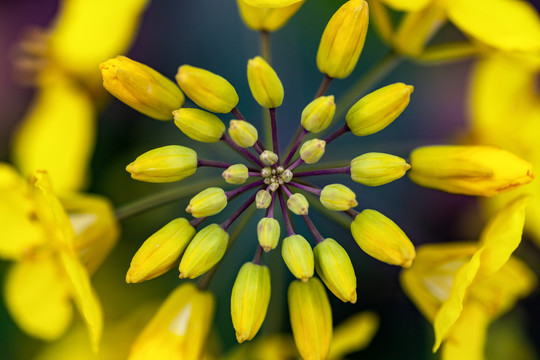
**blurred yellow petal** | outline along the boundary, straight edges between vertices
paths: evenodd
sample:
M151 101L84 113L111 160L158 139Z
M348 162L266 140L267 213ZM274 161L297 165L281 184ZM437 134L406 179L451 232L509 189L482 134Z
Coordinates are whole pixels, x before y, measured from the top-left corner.
M435 1L433 0L380 0L384 3L396 10L409 12L416 11L420 10L428 5L430 3Z
M330 347L329 359L341 359L345 357L345 355L364 349L371 341L379 326L379 319L375 313L371 312L363 312L352 316L351 316L346 320L334 329L334 333Z

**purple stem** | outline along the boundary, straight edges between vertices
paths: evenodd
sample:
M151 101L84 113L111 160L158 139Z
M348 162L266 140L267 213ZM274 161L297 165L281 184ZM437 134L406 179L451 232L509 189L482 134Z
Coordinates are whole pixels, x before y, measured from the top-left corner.
M320 175L341 174L350 174L350 166L345 166L347 167L333 168L323 169L306 171L294 173L294 178L303 177Z
M256 192L238 209L224 222L220 225L221 228L226 231L233 222L254 202L256 196Z
M238 109L239 108L235 107L231 110L231 112L235 117L238 120L244 120L245 122L245 119Z
M278 132L277 129L276 112L276 108L270 108L269 110L271 122L273 152L279 156ZM279 159L278 161L278 165L280 163Z
M257 152L258 154L262 154L262 153L264 150L260 147L258 143L256 142L253 146L253 147Z
M256 171L248 171L248 175L252 177L260 177L262 176L260 172Z
M248 151L234 143L230 137L225 133L224 133L221 139L222 140L227 144L238 152L249 160L253 162L257 165L261 167L265 166L260 160Z
M259 180L252 183L247 184L241 187L239 187L233 190L225 192L228 201L232 200L233 198L246 191L262 184L263 184L263 180Z
M265 146L260 139L257 139L256 143L262 151L266 150L266 147Z
M295 187L309 192L314 194L318 196L320 196L320 195L322 191L321 189L317 189L317 188L301 184L294 182L289 182L288 184Z
M223 168L227 168L233 165L234 164L222 162L218 161L202 159L197 159L198 165L198 167L205 167L203 166L212 167Z
M310 231L313 235L317 244L323 241L324 241L324 239L317 229L312 221L309 217L308 215L302 215L303 218Z
M306 129L302 128L302 132L296 140L291 150L283 163L285 168L286 167L287 167L291 159L292 159L296 152L298 148L307 134L309 133Z
M190 225L194 227L195 228L201 224L207 217L203 217L199 218L195 218L189 221Z
M348 209L350 210L343 211L348 215L354 220L356 217L360 212L357 211L353 209Z
M283 186L283 189L287 196L290 197L293 195L291 191L285 186Z
M328 89L333 79L334 78L332 78L325 74L325 76L322 81L318 90L314 98L316 99L319 97L324 95Z
M257 265L261 265L262 264L263 248L259 245L258 245L254 258L252 262Z
M273 218L275 202L275 192L272 192L271 203L268 209L266 217L271 218Z
M299 158L289 166L288 165L288 169L292 171L294 169L303 163L303 160L300 158Z
M294 229L293 231L291 220L289 215L288 210L285 204L284 198L282 193L281 190L278 194L279 199L282 212L287 231L287 235L290 236L295 234Z
M334 132L325 138L324 141L326 142L326 146L327 145L334 140L343 134L349 132L350 130L350 129L346 123L344 126L338 129Z

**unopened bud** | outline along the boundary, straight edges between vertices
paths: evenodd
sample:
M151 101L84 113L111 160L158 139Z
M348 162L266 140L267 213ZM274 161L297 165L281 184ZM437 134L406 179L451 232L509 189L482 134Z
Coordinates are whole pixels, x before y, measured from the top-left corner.
M322 96L317 98L305 107L301 115L301 125L308 131L315 133L325 130L331 123L335 113L336 106L334 100L334 96Z
M249 175L248 169L245 165L241 164L235 164L226 169L222 174L222 176L228 184L242 184L248 179Z
M313 164L319 161L322 156L324 155L325 151L326 141L318 139L313 139L304 143L300 149L300 156L303 161L308 164Z
M284 170L281 177L285 183L287 183L291 181L293 177L293 172L291 170L287 169L285 170Z
M367 186L379 186L393 181L402 177L410 167L403 158L392 155L372 152L364 154L355 158L351 162L351 166L350 170L352 180Z
M257 209L265 209L269 207L267 206L270 206L272 198L271 194L268 191L264 190L259 190L257 193L256 198L255 200Z
M272 174L272 169L270 167L266 167L261 170L261 175L263 178L267 178L271 176Z
M240 146L245 148L253 146L256 142L258 138L258 133L256 128L251 124L246 121L242 120L231 120L228 131L230 136L234 143Z
M186 135L191 138L198 141L210 143L216 142L220 140L225 130L225 126L221 120L215 115L203 110L188 108L183 108L173 112L175 125Z
M282 256L288 268L295 277L305 282L306 281L313 276L314 270L314 257L312 248L304 237L300 235L292 235L284 238L282 245Z
M245 0L237 0L240 14L245 24L251 29L257 31L267 31L271 32L277 30L286 24L289 19L295 14L304 2L303 0L295 0L294 4L278 8L260 7L250 6Z
M321 192L320 200L324 207L330 210L339 211L344 211L354 207L358 205L356 200L356 196L354 192L344 185L340 184L332 184L324 187Z
M291 195L287 201L287 206L290 211L297 215L307 215L308 213L309 208L309 204L305 196L299 193L298 193Z
M264 150L260 155L260 160L266 165L272 166L273 165L278 161L278 155L271 151L268 150Z
M216 187L211 187L202 191L193 197L190 201L187 208L186 207L186 212L191 213L194 217L198 218L205 217L217 214L226 207L227 203L227 197L223 189Z
M258 56L248 61L247 73L248 81L252 94L255 99L262 107L269 108L275 108L281 105L284 97L284 92L282 84L276 73L266 61L262 57Z
M279 223L276 219L265 217L260 220L257 227L257 232L258 242L265 252L267 252L273 249L278 245L280 234L280 227Z

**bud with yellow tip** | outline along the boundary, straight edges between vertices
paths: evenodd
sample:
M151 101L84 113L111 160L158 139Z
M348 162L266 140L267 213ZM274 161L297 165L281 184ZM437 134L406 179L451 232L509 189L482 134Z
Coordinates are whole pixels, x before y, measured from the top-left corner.
M270 298L271 289L270 278L270 270L265 266L248 262L243 265L238 274L232 289L231 302L231 314L232 320L236 333L237 341L241 343L247 340L251 340L257 333L265 318Z
M124 56L117 56L116 58L110 59L100 64L100 68L103 79L103 86L114 96L129 106L142 113L153 118L161 120L170 120L172 111L181 107L184 101L184 96L178 87L171 81L155 70L143 64L130 59Z
M257 232L258 242L265 252L267 252L277 247L279 241L280 233L280 226L278 221L273 218L265 217L260 220L257 226Z
M324 207L330 210L339 211L344 211L354 207L358 205L356 200L356 196L354 192L344 185L340 184L332 184L324 187L321 192L320 196L320 200Z
M393 155L381 153L371 152L359 156L353 159L350 164L351 177L353 181L369 186L379 186L393 181L402 177L411 166L403 159Z
M357 298L356 287L356 276L350 259L347 253L343 247L333 239L327 238L316 245L313 251L314 255L316 271L331 292L342 301L347 302L356 303Z
M313 276L314 270L314 261L313 250L307 241L303 236L295 234L287 237L283 240L282 247L282 256L288 268L295 277L305 282L306 281Z
M300 149L300 157L305 163L309 164L313 164L319 161L322 156L324 155L325 151L326 142L324 140L316 139L312 139L304 143Z
M193 197L190 201L186 210L187 212L192 214L194 217L198 218L205 217L217 214L226 207L227 203L227 196L222 188L215 187L211 187L202 191Z
M125 168L130 173L132 178L141 181L158 183L171 182L177 181L185 178L195 173L197 166L197 155L195 151L186 147L175 145L170 145L151 150L143 154L138 157Z
M126 283L137 283L154 278L168 271L173 267L192 238L196 231L185 218L178 218L173 220L166 225L147 239L137 251L132 260L126 278Z
M328 23L322 36L317 55L317 65L320 71L332 78L337 78L341 79L347 77L354 69L363 48L368 27L369 18L367 1L361 0L350 0L341 6L332 17Z
M377 132L383 129L396 119L404 110L410 101L410 96L414 89L413 86L407 85L403 83L395 83L379 89L367 95L362 98L352 106L346 115L346 122L352 133L358 136L366 136Z
M243 164L235 164L226 169L222 174L222 176L228 184L241 184L245 182L249 176L248 168Z
M414 246L404 232L391 220L382 214L374 210L366 209L359 213L351 224L351 231L354 239L364 252L373 257L388 264L401 266L405 268L410 267L415 257L415 250Z
M307 282L293 281L290 285L288 291L288 302L292 331L298 351L303 359L326 359L328 355L333 332L332 325L332 316L330 304L324 288L321 282L316 278L310 278Z
M220 140L225 130L225 126L219 118L213 114L202 110L190 108L183 108L173 112L174 120L175 125L186 135L191 138L198 141L210 143L216 142Z
M249 5L243 0L237 0L239 11L242 19L249 28L256 31L266 31L270 32L275 31L284 26L287 22L298 10L304 2L303 0L299 0L295 3L284 7L275 8L263 7L257 7Z
M267 62L262 57L258 56L248 61L247 72L248 81L252 94L255 99L262 107L269 108L275 108L281 105L284 97L284 90L281 81L275 72Z
M228 233L217 224L211 224L199 231L195 236L188 246L179 264L180 278L188 278L193 279L205 273L217 263L223 256L227 247L229 237Z
M259 190L256 195L256 199L255 200L257 209L265 209L269 207L271 203L272 199L272 197L270 193L266 190Z
M329 126L333 119L336 107L334 100L334 96L322 96L317 98L307 105L302 112L301 117L301 125L308 131L315 133L325 130Z
M266 165L271 166L275 164L278 160L278 155L271 151L267 150L264 150L260 155L260 160Z
M256 142L258 138L258 133L256 128L251 124L246 121L242 120L230 120L228 132L233 142L240 146L245 148L253 146Z
M461 194L481 196L492 196L530 182L534 177L531 164L515 155L499 148L490 146L426 146L414 150L410 155L411 169L409 175L412 181L420 185L448 192Z
M287 206L290 211L297 215L307 215L309 210L309 204L305 196L299 193L294 193L296 194L291 195L287 201Z
M183 65L179 67L176 77L178 84L188 97L201 107L211 112L220 113L228 113L238 104L239 98L233 86L227 80L220 76L209 71L199 68L187 65Z

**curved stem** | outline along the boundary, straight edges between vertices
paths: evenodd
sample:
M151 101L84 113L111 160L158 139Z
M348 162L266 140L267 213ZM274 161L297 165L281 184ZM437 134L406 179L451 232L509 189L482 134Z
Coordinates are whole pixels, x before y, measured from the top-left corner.
M302 215L302 217L304 220L310 231L313 235L317 244L323 241L324 241L324 239L308 215Z
M298 148L307 134L310 132L308 131L302 127L302 130L300 134L296 139L285 160L283 163L283 166L286 167L290 164L289 163L295 154Z
M294 176L296 178L300 177L315 176L320 175L341 174L350 174L350 166L346 166L346 167L335 168L312 170L300 172L295 173Z

